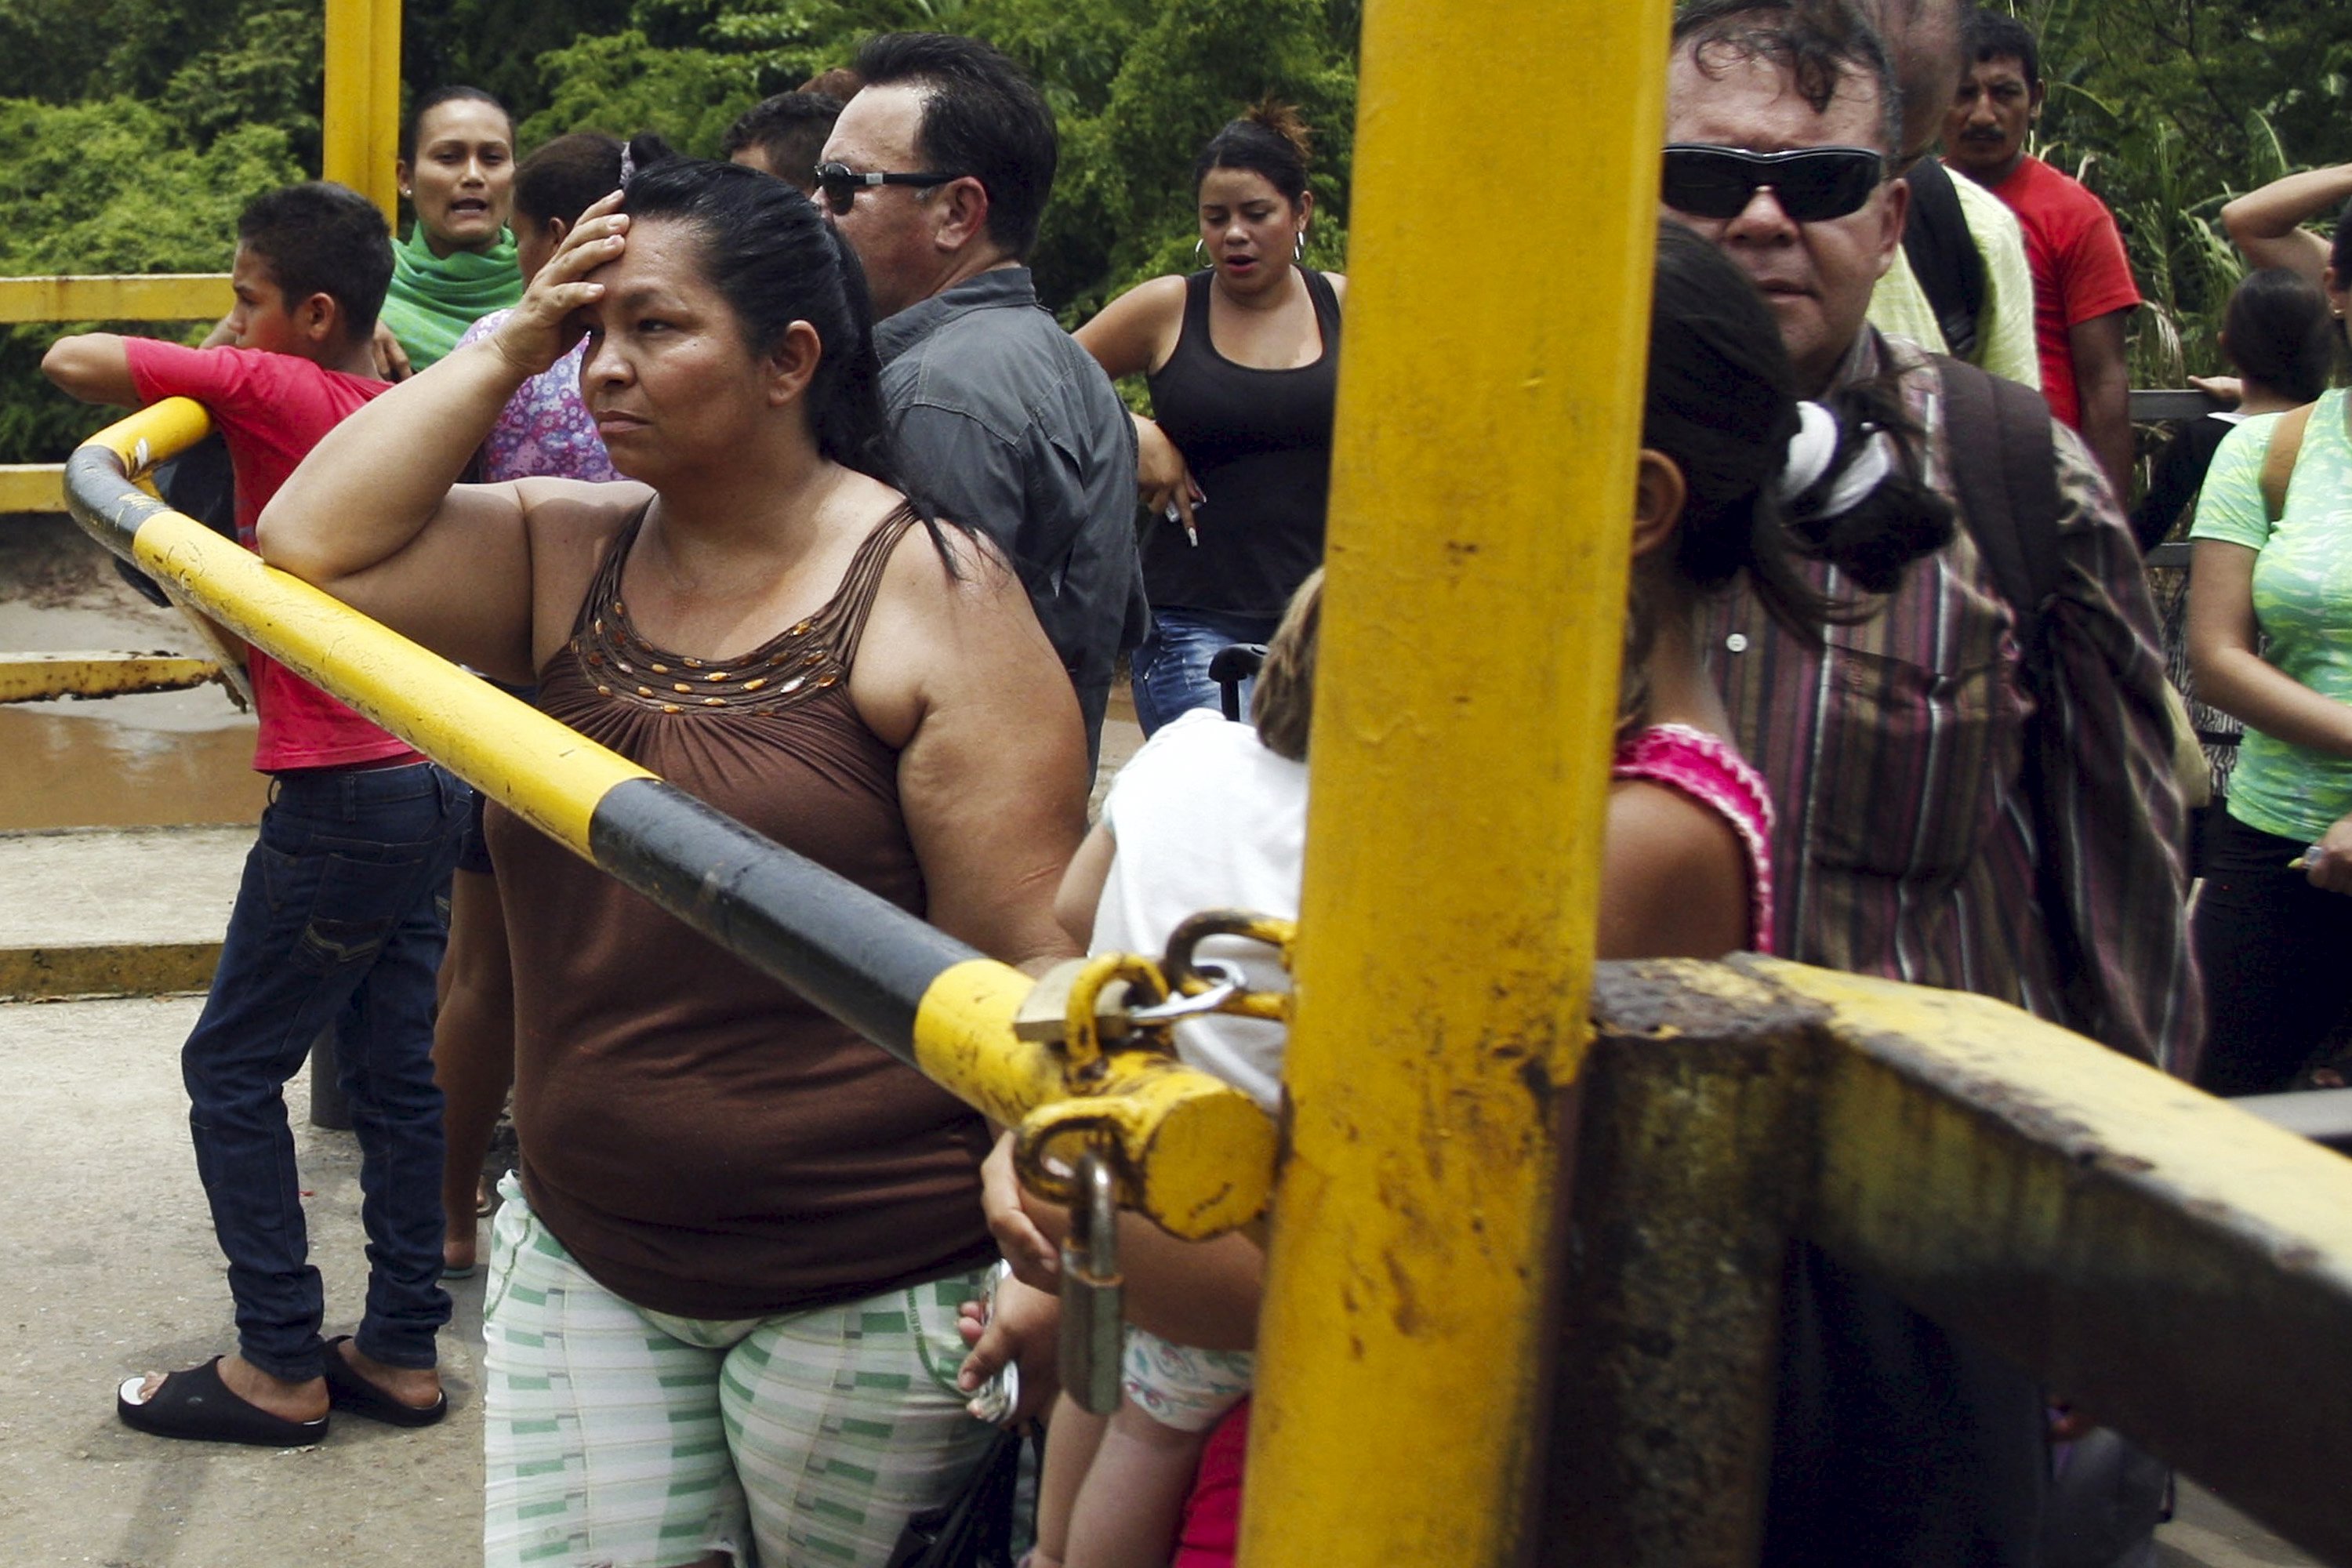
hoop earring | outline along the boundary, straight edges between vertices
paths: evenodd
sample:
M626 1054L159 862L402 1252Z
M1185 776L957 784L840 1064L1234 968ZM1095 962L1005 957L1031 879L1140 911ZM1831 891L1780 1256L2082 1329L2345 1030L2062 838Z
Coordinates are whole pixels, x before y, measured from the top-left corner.
M1204 244L1202 240L1196 238L1193 253L1193 257L1196 264L1206 265L1206 257Z

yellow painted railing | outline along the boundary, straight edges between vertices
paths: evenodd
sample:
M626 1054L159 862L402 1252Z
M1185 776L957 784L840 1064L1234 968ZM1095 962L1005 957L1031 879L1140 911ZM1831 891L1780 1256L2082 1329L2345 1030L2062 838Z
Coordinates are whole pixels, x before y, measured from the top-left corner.
M68 497L76 518L94 538L156 580L184 607L236 635L434 757L545 833L908 1062L993 1119L1042 1141L1101 1139L1118 1157L1125 1196L1174 1235L1205 1237L1244 1224L1262 1212L1272 1175L1275 1130L1257 1105L1238 1090L1150 1048L1106 1048L1100 1068L1076 1089L1060 1040L1015 1026L1034 983L852 883L754 834L583 736L285 574L136 488L131 477L208 432L205 411L186 399L167 399L98 434L68 461Z
M26 277L0 279L0 323L76 321L161 321L214 320L226 314L233 302L228 276L222 273Z

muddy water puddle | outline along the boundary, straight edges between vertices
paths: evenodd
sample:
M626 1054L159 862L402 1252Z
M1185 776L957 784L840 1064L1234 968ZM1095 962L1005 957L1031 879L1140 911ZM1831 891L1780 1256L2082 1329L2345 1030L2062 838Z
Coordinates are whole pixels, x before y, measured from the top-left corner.
M188 691L0 706L0 830L254 822L259 815L267 782L250 770L255 725L217 687ZM0 517L0 652L199 652L199 641L176 613L149 605L117 580L101 551L62 517Z

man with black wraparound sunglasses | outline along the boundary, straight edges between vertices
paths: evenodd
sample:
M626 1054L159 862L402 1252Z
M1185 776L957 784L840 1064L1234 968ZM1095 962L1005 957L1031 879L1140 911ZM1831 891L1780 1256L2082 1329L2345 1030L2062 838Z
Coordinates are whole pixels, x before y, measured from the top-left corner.
M2153 1063L2186 1065L2200 1036L2202 1006L2186 938L2181 804L2169 770L2170 726L2152 612L2134 545L2097 463L2032 394L1873 330L1864 315L1900 245L1909 192L1890 167L1903 146L1899 91L1885 45L1849 0L1696 0L1678 14L1669 70L1663 205L1741 264L1774 309L1801 395L1817 399L1884 393L1914 473L1954 502L1964 523L1941 552L1914 565L1880 614L1811 640L1785 630L1740 588L1709 611L1701 633L1740 746L1775 794L1776 952L1808 963L1998 997ZM1981 1346L1945 1331L1809 1247L1798 1247L1787 1270L1781 1373L1762 1561L1769 1564L2001 1568L2034 1563L2046 1463L2042 1393ZM2031 598L2002 586L2044 576L2008 567L2024 539L2038 539L2049 588ZM1812 586L1839 594L1829 567L1814 566Z
M1058 154L1052 114L1034 86L1000 53L979 39L940 34L896 34L870 39L855 62L865 86L841 111L814 174L820 206L860 257L873 297L881 387L908 491L948 519L987 533L1012 562L1075 687L1092 751L1097 742L1118 656L1141 640L1147 616L1134 524L1137 437L1108 376L1039 304L1025 261L1053 182Z

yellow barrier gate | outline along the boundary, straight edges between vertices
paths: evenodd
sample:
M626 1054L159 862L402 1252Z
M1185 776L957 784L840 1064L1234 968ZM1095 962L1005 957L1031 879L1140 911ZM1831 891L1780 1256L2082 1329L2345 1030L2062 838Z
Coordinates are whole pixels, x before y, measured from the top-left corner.
M202 610L448 764L552 835L1040 1144L1060 1138L1111 1147L1126 1201L1180 1236L1230 1229L1276 1194L1243 1561L1270 1564L1739 1563L1754 1554L1780 1256L1807 1236L1936 1315L1972 1331L2315 1550L2352 1564L2352 1523L2334 1500L2352 1447L2352 1166L2011 1008L1779 964L1608 966L1586 1006L1638 408L1667 6L1660 0L1613 9L1378 0L1366 11L1350 350L1343 373L1290 1110L1277 1183L1276 1131L1235 1091L1118 1037L1122 1008L1092 1003L1099 966L1033 983L778 848L139 494L128 477L204 429L191 405L161 405L101 435L69 464L68 499L85 527ZM1506 195L1521 222L1507 245L1463 246L1464 171ZM1469 116L1433 58L1479 58L1486 110ZM1606 113L1558 86L1562 59L1609 85ZM1069 1070L1099 1046L1098 1079Z
M756 835L582 736L284 574L138 489L131 476L205 435L209 423L196 404L172 398L134 415L79 447L68 464L68 499L84 529L216 622L433 756L574 852L600 866L745 960L760 966L999 1121L1018 1125L1041 1107L1051 1108L1028 1134L1035 1146L1100 1137L1115 1149L1128 1201L1176 1235L1200 1237L1238 1226L1262 1211L1272 1174L1274 1129L1247 1096L1153 1049L1115 1049L1074 1089L1058 1037L1014 1028L1034 983L861 889Z

